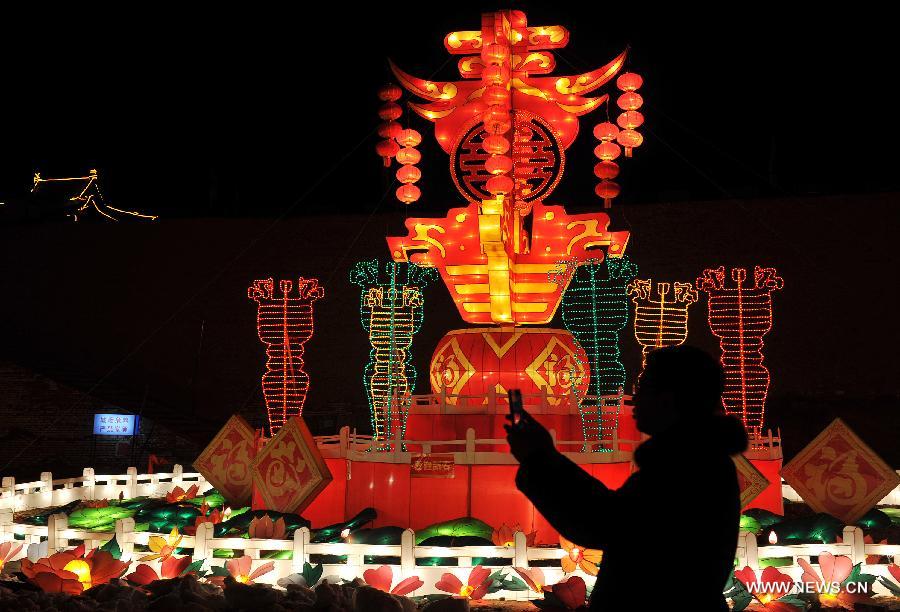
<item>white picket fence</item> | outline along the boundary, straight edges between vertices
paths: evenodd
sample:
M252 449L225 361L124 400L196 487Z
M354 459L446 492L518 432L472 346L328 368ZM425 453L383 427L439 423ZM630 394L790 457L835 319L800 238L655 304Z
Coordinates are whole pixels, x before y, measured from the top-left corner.
M214 558L215 549L231 549L257 560L269 551L291 551L292 559L273 560L275 570L261 577L258 582L273 584L279 579L301 570L304 562L318 563L321 555L346 556L346 562L324 564L324 575L350 580L362 576L365 570L377 566L364 563L366 556L392 557L395 582L410 576L419 576L425 583L414 595L438 593L434 586L444 573L453 573L465 583L474 558L509 559L508 564L487 567L530 567L534 561L560 560L567 552L557 547L527 547L525 533L516 532L513 547L492 546L440 547L415 545L415 533L411 530L404 531L399 545L382 545L339 543L312 544L308 528L297 529L292 539L270 540L213 537L213 524L199 525L196 535L184 535L181 544L183 554L192 554L194 560L205 559L209 566L225 564L226 559ZM134 546L147 546L152 533L136 532L132 518L116 520L114 532L97 532L70 528L65 514L52 514L46 527L14 522L14 512L65 504L74 500L113 499L121 494L127 498L139 496L163 497L177 485L185 489L196 483L201 493L211 488L200 474L184 472L177 464L171 473L139 474L132 467L123 475L96 475L87 467L81 478L53 480L51 474L45 473L39 481L17 484L10 478L4 478L0 502L0 542L17 541L26 545L13 560L26 556L27 545L46 540L50 551L65 549L83 541L88 548L99 546L115 536L123 552L123 559L132 559L130 571L134 571L142 552ZM778 569L799 581L802 570L796 559L814 557L824 552L848 556L854 563L862 562L866 573L889 577L885 564L865 565L866 554L887 556L889 561L900 561L900 545L864 544L862 530L856 527L845 527L842 544L758 545L756 537L747 531L740 534L737 551L738 567L750 566L758 571L761 559L777 557L790 558L790 564ZM657 551L647 551L648 557L656 559L644 570L652 573L654 563L670 563L683 566L683 555L691 555L691 545L675 534L664 534ZM456 559L457 567L419 566L415 560L427 557ZM541 567L549 585L565 577L555 562L553 567ZM534 597L534 593L501 591L492 596L519 600ZM882 594L887 592L879 583L875 591ZM157 562L149 562L158 572ZM589 581L589 576L576 572Z

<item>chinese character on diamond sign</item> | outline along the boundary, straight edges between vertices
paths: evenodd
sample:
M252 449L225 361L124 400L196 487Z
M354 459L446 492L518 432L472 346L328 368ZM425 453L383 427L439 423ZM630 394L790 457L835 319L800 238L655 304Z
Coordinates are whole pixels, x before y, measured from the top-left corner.
M840 419L835 420L783 468L782 476L814 511L832 515L851 525L873 507L900 483L900 477Z
M301 417L292 417L258 453L252 467L253 484L257 489L266 509L289 513L301 513L332 480L332 476L309 430Z
M765 477L747 458L742 455L736 455L732 457L736 467L740 493L741 509L746 508L748 504L767 488L770 483Z
M240 416L233 415L193 464L198 471L234 506L249 504L252 490L251 467L256 454L256 437L254 429Z

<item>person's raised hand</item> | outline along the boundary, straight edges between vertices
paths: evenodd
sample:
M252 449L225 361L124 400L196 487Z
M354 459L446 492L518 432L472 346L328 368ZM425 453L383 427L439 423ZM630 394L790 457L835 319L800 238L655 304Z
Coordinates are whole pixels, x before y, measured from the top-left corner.
M527 411L523 410L519 413L518 423L514 420L515 416L511 414L506 417L511 423L504 425L511 452L520 463L530 456L551 451L555 448L553 440L548 430L538 423Z

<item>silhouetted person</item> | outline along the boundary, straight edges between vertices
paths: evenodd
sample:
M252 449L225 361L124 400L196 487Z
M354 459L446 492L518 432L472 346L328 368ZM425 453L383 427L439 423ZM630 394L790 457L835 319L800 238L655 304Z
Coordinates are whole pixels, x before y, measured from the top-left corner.
M609 489L555 449L549 432L525 412L517 425L506 425L511 451L521 464L516 477L517 486L561 535L582 547L604 551L589 609L614 612L659 609L672 592L678 593L687 609L705 611L728 610L721 592L733 567L739 528L740 506L736 469L730 456L746 449L747 437L740 421L721 412L722 373L718 363L708 354L691 346L678 346L651 351L636 390L634 415L638 429L650 436L633 454L638 470L617 490Z

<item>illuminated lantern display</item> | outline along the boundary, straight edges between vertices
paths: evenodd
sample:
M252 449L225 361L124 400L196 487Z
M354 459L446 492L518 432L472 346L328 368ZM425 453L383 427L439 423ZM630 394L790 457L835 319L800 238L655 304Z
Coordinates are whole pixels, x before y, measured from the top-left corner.
M698 301L699 295L691 283L674 283L660 282L655 285L655 296L652 279L637 279L628 288L628 294L632 296L634 307L634 333L638 343L642 348L642 367L646 366L646 357L651 350L684 344L688 333L688 310L691 305Z
M741 417L749 435L760 436L763 422L766 397L770 380L768 370L763 364L763 337L772 328L772 292L783 288L783 281L774 268L754 267L752 286L745 286L747 271L743 268L732 268L730 276L733 283L727 283L725 267L706 269L697 280L697 289L708 293L708 313L710 329L720 340L725 381L723 403L726 413Z
M578 135L578 117L609 103L609 95L587 96L616 78L625 60L624 52L599 69L571 76L546 76L556 67L551 50L566 47L570 33L561 26L529 26L521 11L499 11L482 15L481 30L452 32L444 38L446 51L459 57L460 81L439 82L417 78L392 63L391 67L402 88L426 102L410 102L412 111L434 123L437 142L450 156L450 171L456 186L469 205L451 209L445 218L409 218L406 223L409 235L387 239L393 260L437 268L463 319L469 323L506 325L545 324L551 321L569 281L567 276L552 284L546 278L557 262L622 257L627 245L628 231L609 231L610 218L604 213L569 215L563 207L543 204L561 179L565 163L565 151ZM603 161L613 160L622 151L617 143L606 140Z
M409 394L415 389L416 371L412 363L410 351L414 336L420 328L423 321L424 287L437 278L436 271L411 264L388 262L383 268L377 260L357 262L351 272L351 282L362 287L360 303L361 321L371 343L370 359L365 371L364 380L374 439L379 442L389 442L397 428L404 435Z
M277 293L273 278L254 281L248 290L248 297L258 303L257 325L259 338L266 346L267 370L262 379L263 393L267 409L270 434L274 436L291 416L301 416L309 385L309 376L303 369L304 345L313 334L314 302L324 296L324 289L318 285L318 280L300 277L296 283L291 280L279 280Z
M629 316L626 293L626 289L637 273L637 266L627 256L600 262L589 262L569 270L566 264L561 265L562 274L571 274L570 284L563 297L561 310L563 322L587 354L591 375L586 397L582 397L580 408L585 441L598 441L610 438L619 423L614 417L604 418L599 409L603 404L600 398L606 396L621 396L625 386L625 369L620 360L619 340L621 331L627 324Z

